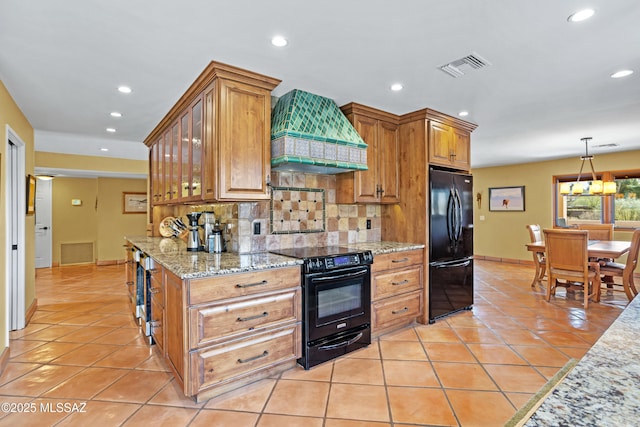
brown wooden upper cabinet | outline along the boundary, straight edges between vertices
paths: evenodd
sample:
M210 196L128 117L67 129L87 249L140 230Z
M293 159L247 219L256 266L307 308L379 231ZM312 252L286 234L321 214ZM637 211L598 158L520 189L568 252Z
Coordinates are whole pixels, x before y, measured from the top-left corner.
M478 125L429 109L423 109L400 116L400 125L411 123L423 132L427 145L427 158L429 164L470 172L470 134Z
M398 189L399 184L398 161L399 146L398 117L389 113L356 103L350 103L341 107L342 111L368 146L367 151L367 162L368 170L362 171L342 173L337 175L337 203L370 203L391 204L399 202Z
M217 62L211 62L151 133L144 142L150 149L150 172L152 204L167 204L268 199L269 194L267 183L270 172L271 91L279 84L280 80Z
M429 160L430 164L445 166L466 171L470 170L470 133L431 119L429 123Z

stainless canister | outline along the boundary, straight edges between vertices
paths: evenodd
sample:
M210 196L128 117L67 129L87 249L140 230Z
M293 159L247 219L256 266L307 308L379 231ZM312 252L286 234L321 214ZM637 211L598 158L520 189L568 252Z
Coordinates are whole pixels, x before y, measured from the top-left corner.
M223 250L222 234L222 230L218 229L214 229L208 238L208 248L209 252L214 253L221 253Z

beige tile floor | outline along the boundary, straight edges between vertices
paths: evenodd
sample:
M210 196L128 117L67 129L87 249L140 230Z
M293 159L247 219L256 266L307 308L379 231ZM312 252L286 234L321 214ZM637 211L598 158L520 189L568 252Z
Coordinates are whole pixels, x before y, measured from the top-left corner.
M383 336L366 349L307 371L295 369L199 404L182 395L161 357L144 342L130 314L126 298L123 266L77 266L37 270L38 309L28 327L10 333L11 358L0 379L0 402L22 413L0 411L0 426L234 426L374 427L393 426L500 426L571 358L581 358L628 303L623 293L603 293L602 302L582 309L580 295L566 295L562 289L550 303L544 302L542 289L530 289L533 268L487 261L476 261L476 291L474 309L444 318L432 325L419 325Z

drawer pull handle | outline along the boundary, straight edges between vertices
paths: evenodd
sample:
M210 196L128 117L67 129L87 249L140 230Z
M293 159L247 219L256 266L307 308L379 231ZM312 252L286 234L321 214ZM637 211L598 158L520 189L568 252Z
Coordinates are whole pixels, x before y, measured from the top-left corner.
M403 280L399 282L392 282L393 287L394 286L403 285L409 283L409 281L410 280L407 279Z
M246 363L268 356L269 352L265 350L262 354L257 355L246 359L237 359L237 362L240 363Z
M268 316L268 312L264 312L262 313L257 315L246 317L239 317L238 316L237 321L241 322L253 320Z
M150 288L149 292L152 294L157 294L161 292L162 291L161 288Z
M150 321L150 327L153 328L157 328L162 326L161 322L159 321Z
M127 286L131 286L135 284L135 282L131 281L127 281L126 284Z
M260 282L245 284L235 284L236 288L246 288L256 286L265 285L269 282L267 280L263 280Z
M409 261L409 258L406 257L401 259L396 259L392 260L392 263L398 263L405 262Z
M396 310L392 311L392 314L399 314L404 313L409 311L409 309L408 307L404 307L404 308L400 310Z
M149 269L147 270L149 274L153 274L157 272L157 269L153 268L151 269Z

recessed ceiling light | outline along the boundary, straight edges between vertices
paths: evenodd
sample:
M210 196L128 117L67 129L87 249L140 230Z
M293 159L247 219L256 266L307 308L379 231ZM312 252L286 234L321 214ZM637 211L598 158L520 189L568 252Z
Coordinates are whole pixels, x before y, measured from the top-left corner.
M280 36L276 36L272 38L271 42L274 46L279 47L283 47L287 45L289 43L288 42L284 37Z
M130 87L126 86L119 86L118 89L119 92L123 93L128 94L132 92L132 89Z
M114 112L116 111L110 113L110 116L119 118L122 117L122 113L118 112Z
M633 74L634 70L630 70L626 69L628 70L621 70L611 75L612 78L620 78L628 76L632 74Z
M470 115L469 114L469 112L467 111L461 111L457 114L462 117Z
M594 15L595 11L592 9L586 9L579 11L569 16L567 19L570 22L579 22L588 19Z
M116 129L114 128L106 128L106 131L111 133L115 133L116 131Z
M110 150L107 148L102 148L101 147L100 151L106 152Z
M391 88L392 91L399 91L403 89L403 85L399 83L394 83L396 84L392 84L390 88Z

